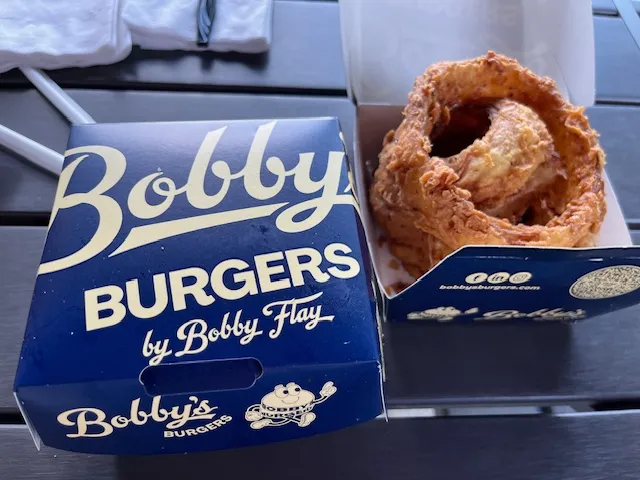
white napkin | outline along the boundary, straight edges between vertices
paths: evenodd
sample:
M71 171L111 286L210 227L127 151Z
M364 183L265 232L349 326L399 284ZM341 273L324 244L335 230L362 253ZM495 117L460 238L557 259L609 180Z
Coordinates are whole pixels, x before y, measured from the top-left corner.
M161 50L210 50L220 52L232 51L246 53L259 53L268 50L271 40L273 0L218 0L209 43L207 47L198 47L197 42L197 20L198 0L125 0L124 17L131 31L133 43L144 49Z
M122 0L0 0L0 72L19 66L25 66L45 69L108 64L117 62L129 55L131 48L131 37L122 17Z

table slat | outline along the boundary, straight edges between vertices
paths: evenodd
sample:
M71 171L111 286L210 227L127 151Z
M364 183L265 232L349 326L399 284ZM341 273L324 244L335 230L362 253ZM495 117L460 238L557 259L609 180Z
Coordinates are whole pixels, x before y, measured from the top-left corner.
M637 153L640 149L640 135L638 135L638 125L640 125L640 107L614 106L597 106L589 109L587 113L592 127L599 132L601 145L607 156L606 168L617 195L624 214L627 220L640 219L640 197L637 193L640 180L640 158Z
M3 333L0 337L0 413L7 412L15 413L17 409L13 395L13 383L23 338L37 270L40 260L46 232L46 228L0 227L0 320Z
M432 480L464 479L485 480L569 480L636 479L640 468L640 412L559 417L519 417L415 419L391 420L388 424L379 419L350 429L296 441L228 451L183 455L113 457L75 454L47 449L37 454L25 427L0 426L0 478L19 480L42 478L61 480L100 480L153 478L159 480L215 478L224 479L276 478L280 480L323 480L329 478Z
M596 96L598 101L625 102L640 103L640 83L636 79L640 77L640 52L622 19L618 17L595 16L594 21L595 46L596 60Z

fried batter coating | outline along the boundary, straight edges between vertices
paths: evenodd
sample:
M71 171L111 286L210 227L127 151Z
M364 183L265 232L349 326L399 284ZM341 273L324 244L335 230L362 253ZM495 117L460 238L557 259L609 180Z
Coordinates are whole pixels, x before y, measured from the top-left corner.
M487 56L460 62L444 62L431 66L416 81L399 128L387 135L370 192L370 200L376 220L388 238L391 250L413 276L418 277L449 253L465 245L514 245L571 247L589 245L598 231L606 210L602 177L604 154L598 143L598 135L590 127L583 108L574 107L563 98L551 79L538 77L512 59L490 52ZM452 122L464 125L469 119L456 119L456 107L479 103L493 103L489 113L490 128L484 136L456 155L443 156L433 148L432 137L437 141L443 127Z

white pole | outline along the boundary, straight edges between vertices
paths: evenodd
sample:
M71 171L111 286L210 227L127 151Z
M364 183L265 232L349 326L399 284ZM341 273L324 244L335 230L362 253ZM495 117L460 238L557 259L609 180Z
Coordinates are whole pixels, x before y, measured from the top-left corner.
M40 92L47 99L73 124L91 124L96 123L90 115L81 107L61 88L49 77L40 70L28 67L21 67L20 69L29 80Z
M64 158L62 155L0 124L0 144L23 157L38 166L56 175L60 175L62 169Z

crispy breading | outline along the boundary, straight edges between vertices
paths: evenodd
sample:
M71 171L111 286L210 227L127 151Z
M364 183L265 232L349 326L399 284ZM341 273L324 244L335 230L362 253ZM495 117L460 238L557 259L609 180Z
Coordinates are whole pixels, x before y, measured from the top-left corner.
M386 137L370 192L370 200L376 220L388 239L390 248L409 273L417 277L430 269L447 254L465 245L517 245L574 247L591 244L606 213L602 175L605 155L598 143L598 135L590 127L583 108L573 106L564 99L551 79L539 77L510 58L490 52L486 56L460 62L443 62L431 66L416 81L400 127ZM490 125L485 135L458 154L440 157L433 145L449 124L469 124L469 120L456 119L456 108L479 103L491 105L488 115Z

